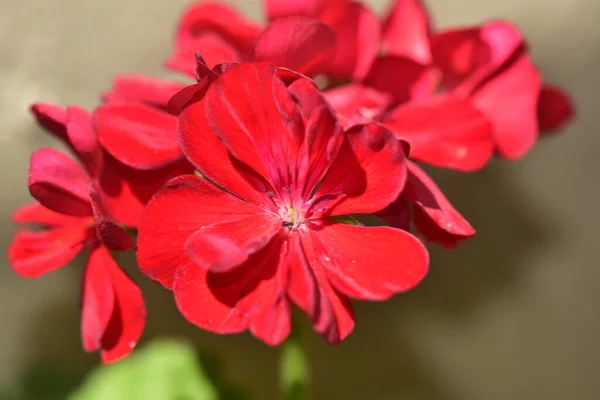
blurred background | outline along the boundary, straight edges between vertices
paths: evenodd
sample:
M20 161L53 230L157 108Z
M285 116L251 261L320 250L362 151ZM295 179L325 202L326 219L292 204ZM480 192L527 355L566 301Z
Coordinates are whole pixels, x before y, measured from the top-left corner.
M438 170L434 175L452 202L478 230L478 234L451 253L434 248L431 273L419 288L384 304L357 304L357 328L340 347L329 347L317 336L310 337L315 399L440 399L444 400L567 399L600 399L600 247L599 241L600 167L600 81L597 74L600 63L600 3L595 0L430 0L429 5L438 26L472 24L499 17L511 19L526 33L535 60L547 80L564 86L574 96L579 116L564 134L543 141L521 161L512 164L497 162L472 176ZM2 188L0 195L0 236L2 249L7 247L15 228L10 223L11 210L30 200L26 185L29 153L36 148L55 144L35 126L27 106L38 100L91 107L98 103L98 94L109 87L114 74L132 72L167 77L160 64L170 52L175 23L187 0L90 0L0 0L0 165ZM99 356L82 352L79 334L79 304L80 264L75 264L36 280L18 278L3 259L0 270L0 396L13 400L11 393L22 389L31 399L64 399L64 390L77 386L88 370L99 362ZM229 379L253 389L257 399L277 399L277 351L246 335L223 337L205 333L188 324L175 309L171 295L157 285L141 279L150 314L143 341L162 336L187 337L208 351L223 355ZM261 0L229 1L257 20L263 19ZM379 11L384 10L386 1L369 1Z

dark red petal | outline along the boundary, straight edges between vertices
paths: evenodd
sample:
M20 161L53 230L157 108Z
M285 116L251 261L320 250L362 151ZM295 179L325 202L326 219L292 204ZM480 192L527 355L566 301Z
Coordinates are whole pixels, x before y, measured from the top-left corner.
M336 35L328 26L317 20L304 17L293 17L275 21L266 27L257 39L250 53L250 60L256 62L267 62L278 67L285 67L309 76L313 76L326 71L335 56L336 46Z
M113 313L115 302L115 296L110 271L109 263L114 262L107 249L101 246L96 246L91 253L84 273L82 293L82 309L81 324L82 340L84 349L89 352L93 352L101 349L101 342L110 320Z
M494 150L494 144L492 138L492 126L486 115L476 109L470 100L465 100L452 97L440 97L424 101L407 103L396 108L384 121L384 125L392 131L396 137L406 140L411 146L410 157L436 166L467 171L477 170L485 165L492 157Z
M141 75L119 75L114 80L112 89L102 95L103 99L108 102L140 102L160 108L165 109L168 101L173 95L186 86L176 82L148 77Z
M322 260L312 250L310 240L307 236L311 233L298 233L292 237L287 260L289 271L289 297L311 318L314 330L324 336L327 342L334 344L340 343L354 328L354 313L348 298L337 291L331 284L324 269Z
M363 83L380 92L388 94L395 105L413 99L429 98L434 91L436 82L433 72L427 65L418 63L411 59L403 57L389 56L376 58L371 68Z
M163 166L176 161L182 157L182 155L177 138L177 119L170 114L142 104L126 103L112 103L98 107L94 113L94 127L97 132L100 143L111 155L124 164L136 169L151 169Z
M539 94L542 88L542 81L538 70L527 55L523 54L510 66L490 80L480 89L476 93L473 98L475 106L489 118L493 125L493 137L500 155L509 160L515 160L524 155L535 143L538 137L537 114Z
M26 223L43 225L44 226L54 226L76 224L83 222L81 218L58 213L48 209L40 204L36 202L20 207L12 213L12 221L16 223L26 224Z
M68 141L80 159L91 174L95 173L101 162L101 151L96 134L92 126L91 114L86 110L77 106L69 106L67 109L67 121L66 126Z
M539 129L546 132L555 131L562 128L574 118L575 114L575 108L572 99L568 93L557 86L549 85L544 85L540 94L538 101L538 119Z
M293 178L288 170L288 164L293 174L295 170L296 160L292 158L302 142L304 129L301 116L284 84L277 76L276 70L271 66L263 64L241 64L230 69L211 85L202 101L190 105L182 113L179 120L179 129L183 152L202 174L216 183L250 201L261 203L265 203L264 187L252 190L246 180L232 162L231 155L261 176L275 188L290 186Z
M390 54L409 58L419 63L429 64L431 60L430 43L430 23L428 13L426 9L420 0L396 0L389 11L385 21L383 33L383 44L386 52Z
M173 115L178 116L187 105L201 100L212 82L209 78L205 78L205 79L195 84L185 87L170 98L167 104L167 111Z
M211 69L216 64L227 61L238 61L239 55L244 55L251 47L255 39L262 30L260 25L248 20L232 7L224 4L214 3L203 3L197 2L186 9L180 21L177 31L175 43L176 50L174 56L167 62L167 66L188 74L193 77L195 68L194 51L200 51Z
M241 265L253 254L263 249L282 228L282 220L278 215L268 212L243 217L237 220L204 226L189 237L185 245L185 249L194 263L213 272L224 272Z
M417 285L427 273L429 261L429 255L424 245L415 237L406 231L389 227L366 227L330 222L309 231L307 251L319 260L332 283L339 291L353 298L373 300L384 300L397 293L406 291Z
M421 235L428 241L440 244L448 248L452 248L467 238L475 234L475 230L453 207L432 179L420 168L416 164L409 162L408 166L409 174L405 191L405 200L414 204L413 215L414 224Z
M378 52L381 29L380 23L377 17L371 10L361 3L348 1L344 7L330 7L326 14L321 15L320 19L328 25L337 36L338 45L335 59L328 73L341 78L351 77L355 80L360 80L366 76Z
M346 0L291 0L264 0L267 16L269 21L272 21L283 18L299 16L314 17L320 14L324 8L329 4L326 3L344 3Z
M346 139L336 158L318 188L315 198L324 195L342 192L347 196L331 210L331 215L339 215L357 213L373 213L381 210L394 201L399 195L404 187L406 179L406 158L408 151L408 147L405 141L394 138L391 132L379 125L371 124L353 128L345 134Z
M106 363L117 361L131 353L137 344L145 326L146 320L146 310L144 300L141 291L131 279L117 264L105 249L104 254L106 266L109 269L115 297L114 306L110 320L102 337L101 344L102 352L101 350L102 361Z
M149 277L158 281L168 288L172 287L175 274L189 262L189 257L185 250L185 246L190 236L203 227L218 223L222 223L239 220L254 215L264 213L264 209L244 201L212 185L204 179L191 175L186 175L169 181L163 189L158 192L148 204L140 222L137 243L137 257L140 268Z
M82 220L82 223L56 227L47 230L37 231L21 230L17 232L8 248L8 257L11 267L20 275L24 277L37 277L66 265L83 249L87 235L87 230Z
M133 247L134 243L132 239L126 231L116 223L108 216L95 185L91 184L90 187L90 196L93 213L96 224L96 229L99 240L106 246L111 249L119 251L124 251Z
M411 220L411 216L409 204L403 194L399 198L384 209L374 214L378 217L382 219L390 226L394 228L402 229L406 231L410 231Z
M91 216L92 212L89 201L88 190L90 180L84 169L74 160L62 152L54 149L47 148L38 150L31 154L28 185L31 195L47 208L57 212L75 216Z
M441 71L444 84L447 89L453 89L460 85L459 91L467 94L472 92L475 88L500 70L524 45L522 36L518 29L509 23L502 21L492 21L480 27L464 29L447 30L435 35L432 39L431 47L434 63Z
M31 106L31 111L39 124L53 134L64 141L68 141L66 129L67 117L67 111L62 107L48 103L36 103Z

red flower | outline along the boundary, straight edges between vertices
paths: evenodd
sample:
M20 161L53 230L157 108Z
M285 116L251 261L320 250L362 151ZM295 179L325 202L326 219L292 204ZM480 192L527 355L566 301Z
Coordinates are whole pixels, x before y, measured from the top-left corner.
M139 228L137 256L142 271L174 292L177 304L184 316L199 327L220 333L233 333L248 330L269 344L277 344L287 337L290 326L290 305L293 301L311 317L314 328L332 343L340 342L353 329L354 319L348 298L382 300L415 286L427 272L428 255L421 242L404 230L387 227L368 227L348 225L336 221L336 216L361 213L374 213L390 205L402 192L406 179L406 143L396 139L382 127L375 125L357 126L344 133L316 89L303 78L286 87L274 68L265 64L240 64L229 69L209 87L203 99L187 106L179 117L179 131L183 152L204 178L188 175L173 179L148 204Z
M109 250L124 251L133 246L133 241L120 224L136 228L144 204L168 178L179 174L178 170L159 170L146 173L132 170L117 162L100 147L93 128L90 114L79 107L62 108L49 104L38 103L31 108L39 123L67 143L81 161L81 165L64 153L53 149L42 149L32 153L29 182L30 193L40 202L23 207L15 212L12 219L18 223L41 225L44 229L34 231L26 229L18 231L8 250L9 259L14 270L24 277L37 277L67 264L85 248L90 251L84 272L81 330L84 349L88 351L101 350L103 361L109 362L128 355L137 343L145 325L145 307L141 292L110 255Z

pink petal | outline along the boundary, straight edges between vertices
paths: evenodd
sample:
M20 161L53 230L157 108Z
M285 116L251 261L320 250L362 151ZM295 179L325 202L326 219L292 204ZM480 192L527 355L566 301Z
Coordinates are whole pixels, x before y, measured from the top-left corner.
M83 249L87 236L87 231L84 219L79 219L81 223L55 227L41 231L21 230L17 232L8 248L8 259L13 270L23 277L37 277L66 265Z
M214 224L236 221L256 215L264 213L264 209L244 201L210 184L204 179L191 175L186 175L169 181L163 189L158 192L148 204L141 220L138 232L137 247L137 257L140 268L149 277L158 281L168 288L172 287L175 274L190 262L189 257L185 250L186 243L193 234L204 227Z
M82 108L77 106L69 106L67 109L67 116L66 129L68 140L70 144L80 159L87 168L90 173L95 173L101 161L101 151L96 134L92 126L91 116L89 112Z
M108 102L141 102L158 108L165 109L168 101L173 95L186 86L172 81L158 79L140 75L119 75L114 80L112 89L102 95L103 99Z
M354 330L354 314L349 299L334 288L328 278L323 265L323 261L313 252L311 247L306 248L310 233L300 232L292 237L287 258L290 277L288 290L290 298L311 318L314 330L324 336L325 340L331 344L338 344Z
M48 103L36 103L31 106L31 111L39 124L51 133L64 141L68 141L66 129L67 117L67 111L62 107Z
M342 3L345 1L335 0L264 0L267 16L269 21L272 21L283 18L298 16L314 17L320 14L325 7L330 3Z
M356 213L373 213L381 210L394 201L399 195L404 187L406 179L406 159L408 148L406 142L397 139L386 129L381 126L372 124L353 128L345 134L346 139L336 158L318 188L315 199L322 195L337 193L342 193L347 196L331 210L331 216Z
M541 91L538 101L538 119L539 129L546 132L559 130L572 120L575 115L573 100L567 92L556 86L548 85L544 85Z
M204 226L189 237L185 246L186 251L194 263L213 272L225 272L241 265L253 254L265 247L282 228L282 220L278 215L268 212L249 216L233 221Z
M175 43L175 55L167 62L167 66L190 75L194 77L195 61L193 55L194 51L200 51L210 67L225 61L239 61L239 57L245 55L262 29L258 24L248 20L233 8L224 4L214 3L203 3L197 2L186 9L180 21L177 31Z
M320 264L335 287L344 294L357 299L384 300L395 294L409 290L418 284L428 272L429 256L423 244L415 237L404 230L387 227L364 227L331 222L309 231L307 249Z
M35 151L31 156L28 183L30 192L41 204L50 209L57 212L75 216L91 216L91 209L88 196L89 178L87 174L81 166L67 155L58 150L46 148Z
M331 63L336 50L336 35L328 26L317 20L303 17L293 17L275 21L267 26L256 40L250 54L250 60L256 62L267 62L276 66L285 67L309 76L325 72Z
M320 16L321 20L329 26L337 36L338 43L336 57L329 72L333 76L342 78L351 77L355 80L360 80L366 76L378 52L381 33L381 28L378 18L371 10L361 3L348 1L345 7L330 7L330 11Z
M249 201L267 204L271 201L264 192L271 190L264 182L268 182L274 189L291 186L287 165L294 166L297 161L288 157L296 154L301 143L304 129L301 116L284 84L278 77L275 68L264 64L241 64L230 69L211 85L202 101L189 105L182 113L179 119L179 129L183 152L202 174L214 182ZM264 181L255 180L253 189L248 182L250 173L260 175ZM244 172L239 163L246 164L252 171Z
M96 224L97 235L100 241L110 249L120 251L124 251L133 247L134 243L128 233L108 216L96 187L92 184L90 187L90 196L93 213Z
M110 320L113 313L115 302L115 296L111 277L109 264L114 261L106 249L101 246L96 246L91 253L84 273L82 293L82 309L81 324L82 340L84 349L89 352L93 352L101 349L101 342Z
M423 170L413 163L408 163L409 174L405 190L406 201L414 203L414 223L419 231L427 241L438 243L448 248L452 248L476 232L473 228L454 208L434 182Z
M489 118L493 125L493 137L500 155L509 160L516 160L525 154L536 142L538 134L537 115L538 99L542 86L541 76L527 54L522 54L515 62L498 74L475 93L473 99L475 106Z
M179 160L182 156L176 133L177 120L174 116L154 108L140 104L126 103L113 103L98 107L94 113L94 126L101 144L111 155L124 164L136 169L150 169L160 167Z
M492 21L481 27L443 31L433 37L431 45L434 63L441 70L444 84L447 89L457 88L462 93L469 94L485 81L498 72L524 45L522 36L518 29L509 23L502 21Z
M101 344L102 349L101 354L103 362L107 363L116 361L126 356L131 353L137 344L145 326L146 320L146 310L144 300L141 291L125 272L121 269L108 253L104 251L105 262L110 272L115 297L114 306L110 320L102 337Z
M452 97L439 97L428 101L410 102L395 109L384 122L385 126L393 132L396 137L406 140L411 146L410 157L436 166L467 171L477 170L484 166L492 157L494 150L491 124L485 115L474 107L469 100L464 100Z
M398 56L406 57L422 64L429 64L431 60L431 56L429 39L430 35L430 22L427 10L420 0L396 0L389 11L385 21L383 33L383 44L387 53Z
M405 102L412 99L418 99L430 97L433 93L435 88L435 80L432 71L426 65L418 63L408 58L392 56L377 57L363 83L380 92L391 96L393 105Z
M76 224L81 223L82 218L58 213L48 209L37 202L20 207L12 213L12 221L16 223L24 224L28 223L33 224L39 224L45 226L54 226Z

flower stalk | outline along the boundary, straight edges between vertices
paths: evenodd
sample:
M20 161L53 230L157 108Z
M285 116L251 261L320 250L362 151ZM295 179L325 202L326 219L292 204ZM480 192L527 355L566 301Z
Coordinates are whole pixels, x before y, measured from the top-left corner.
M310 326L305 318L297 313L293 313L292 331L281 347L279 371L280 377L280 387L283 394L283 399L288 400L306 400L310 398L310 377L308 355L308 333L310 330Z

